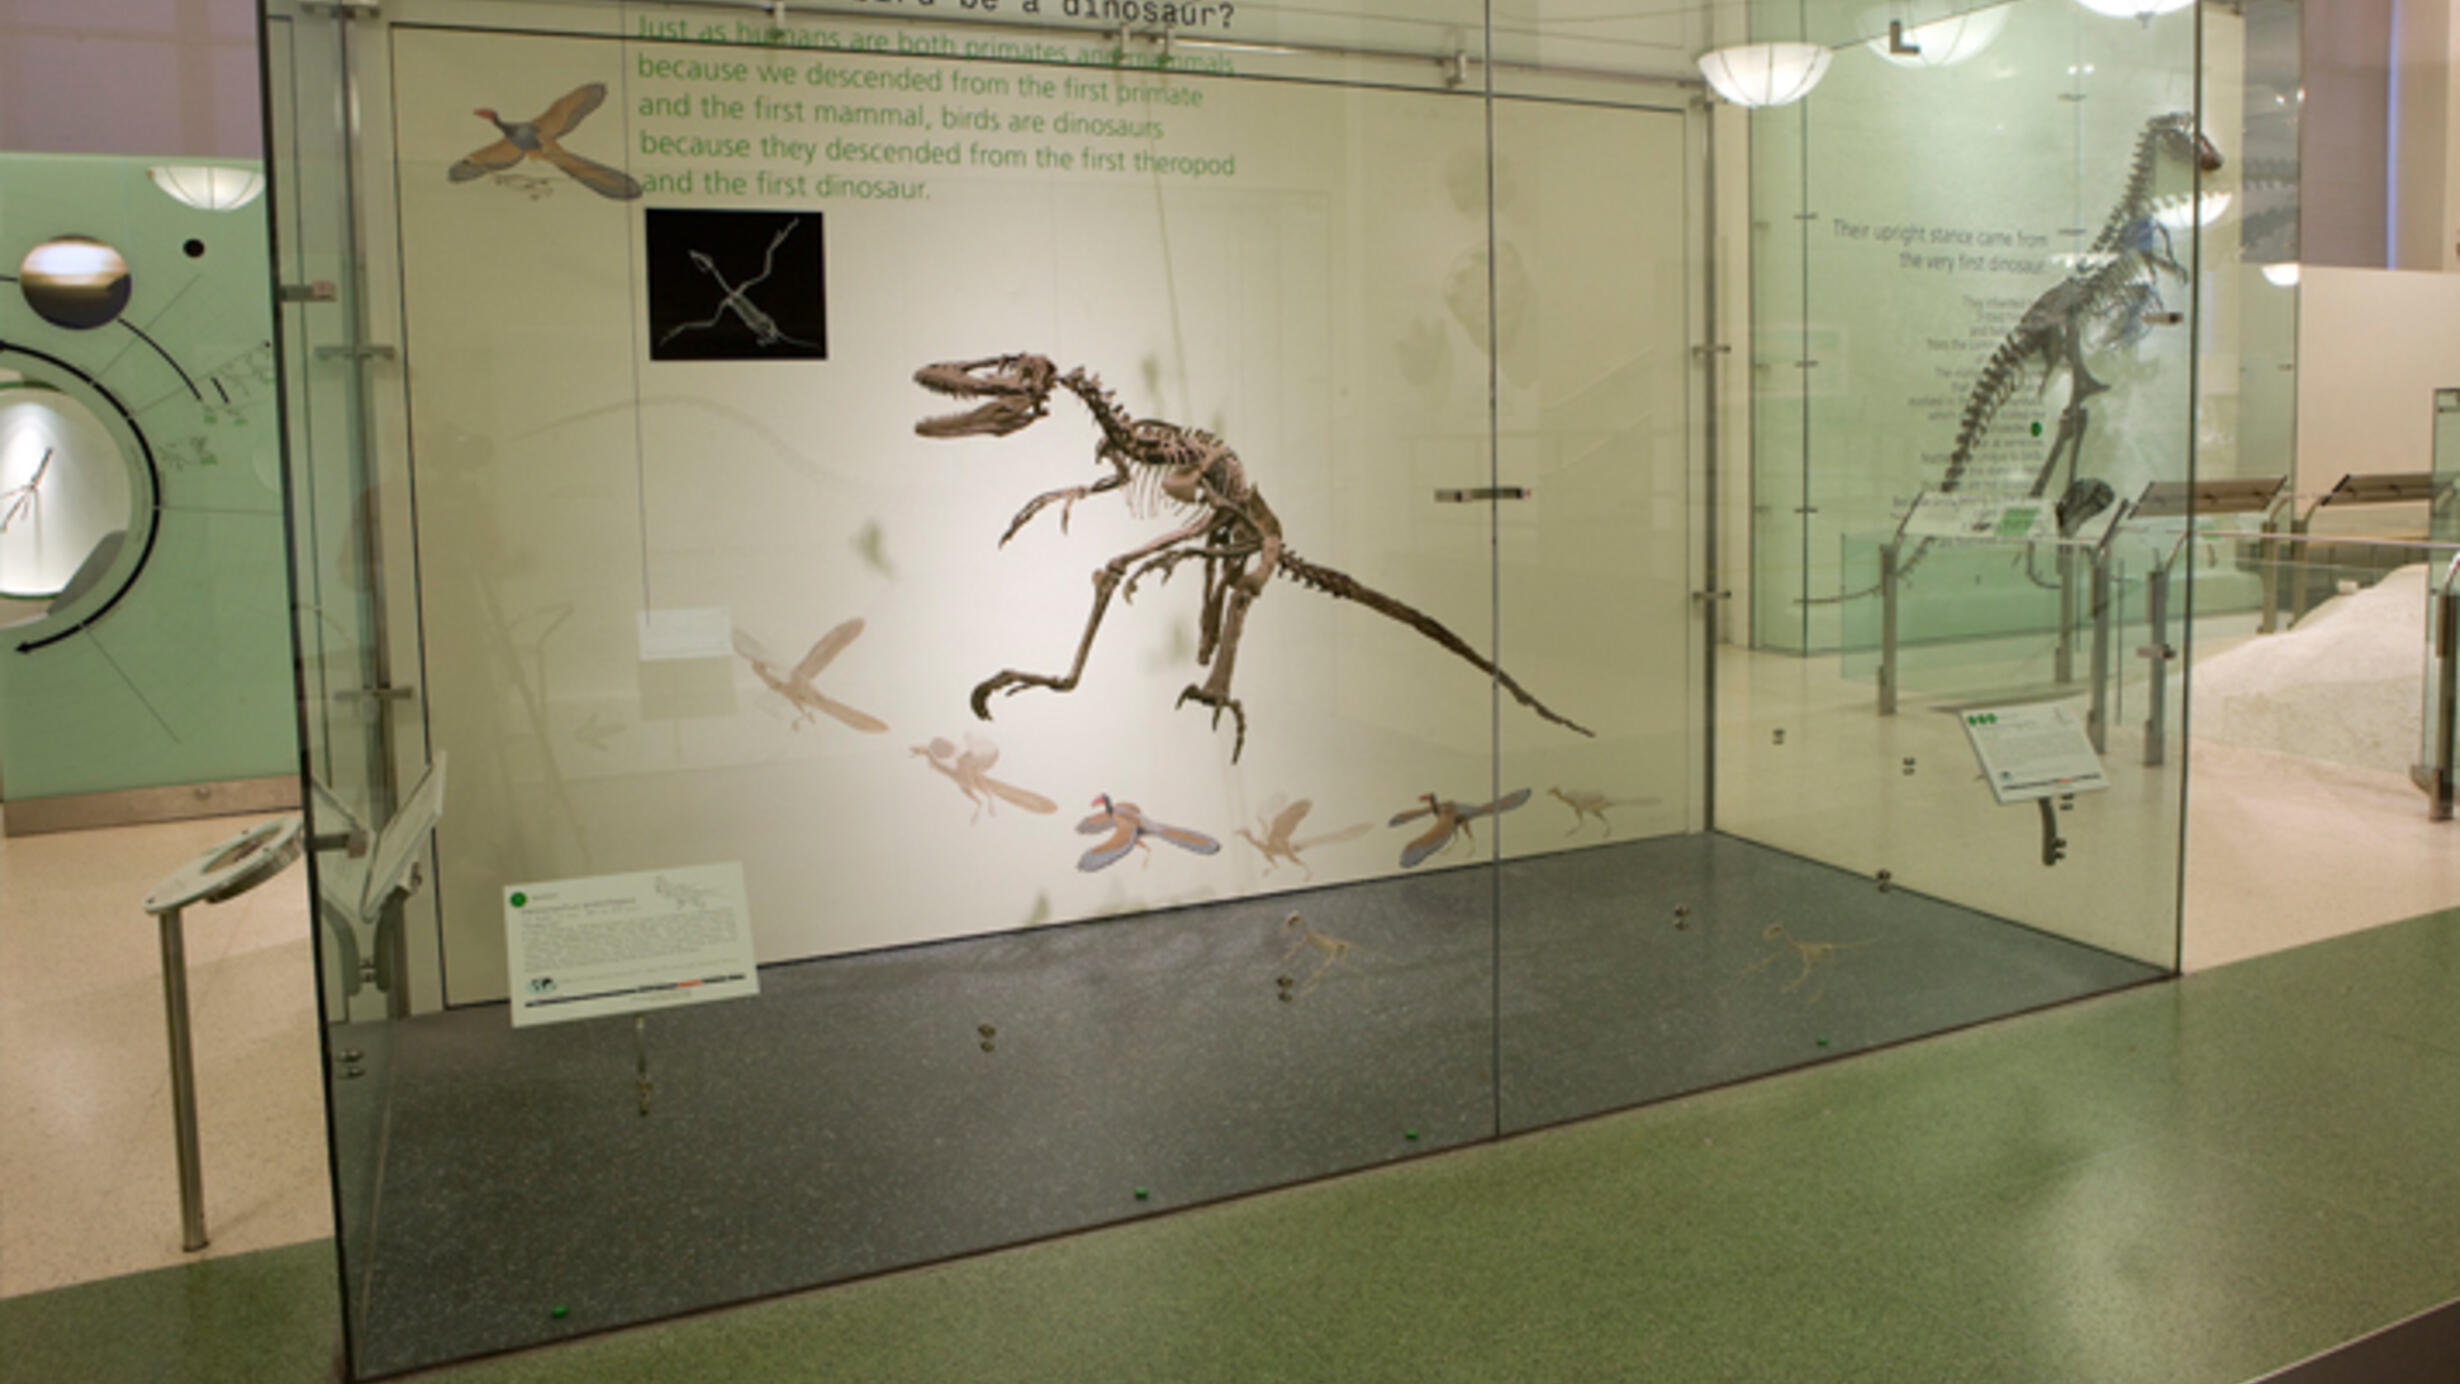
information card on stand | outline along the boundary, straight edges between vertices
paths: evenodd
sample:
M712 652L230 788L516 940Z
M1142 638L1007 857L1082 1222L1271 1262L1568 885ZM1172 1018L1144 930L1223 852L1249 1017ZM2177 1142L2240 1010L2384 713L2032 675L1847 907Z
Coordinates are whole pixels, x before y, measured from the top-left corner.
M1960 719L1998 804L2004 805L2107 789L2110 785L2081 717L2065 704L2047 703L1966 710Z
M505 889L506 940L513 1026L520 1027L756 995L758 982L741 865L726 864L520 885Z

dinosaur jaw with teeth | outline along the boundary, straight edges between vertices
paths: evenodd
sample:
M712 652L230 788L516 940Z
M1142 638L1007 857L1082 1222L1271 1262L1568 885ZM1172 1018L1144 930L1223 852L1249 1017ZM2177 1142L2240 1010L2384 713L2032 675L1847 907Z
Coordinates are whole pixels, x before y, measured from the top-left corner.
M973 409L926 418L915 425L915 432L926 437L1004 436L1021 430L1044 416L1057 373L1054 363L1040 355L1012 355L930 365L915 372L915 383L934 393L951 398L983 401Z

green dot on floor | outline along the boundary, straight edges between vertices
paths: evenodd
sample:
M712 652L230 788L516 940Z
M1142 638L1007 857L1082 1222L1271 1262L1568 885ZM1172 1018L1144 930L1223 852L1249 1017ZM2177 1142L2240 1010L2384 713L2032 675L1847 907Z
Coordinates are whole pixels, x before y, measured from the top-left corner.
M557 1305L551 1308L550 1314L553 1319L562 1319L568 1316L568 1307L561 1305Z
M2030 426L2031 436L2038 437L2043 433L2043 425L2038 421L2034 421Z
M1139 1200L1146 1200L1149 1196L1149 1192L1147 1188L1141 1187L1134 1188L1134 1197Z
M1816 1039L1817 1046L1824 1048L1829 1047L1829 1040L1825 1037Z
M1409 1129L1404 1131L1404 1136L1407 1141L1415 1141L1419 1139L1419 1132L1415 1129Z

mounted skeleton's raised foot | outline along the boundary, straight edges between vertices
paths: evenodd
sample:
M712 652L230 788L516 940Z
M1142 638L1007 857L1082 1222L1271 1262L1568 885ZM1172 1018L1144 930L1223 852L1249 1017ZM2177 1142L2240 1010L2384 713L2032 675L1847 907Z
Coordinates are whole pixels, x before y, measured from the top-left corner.
M1226 692L1202 685L1190 684L1181 693L1174 703L1174 710L1193 700L1212 709L1211 725L1217 731L1223 711L1229 712L1234 721L1235 734L1232 764L1238 762L1244 743L1247 725L1242 704L1238 699L1228 696Z
M1076 685L1076 678L1035 674L1014 670L1004 670L974 687L970 699L971 709L980 720L989 721L993 719L989 708L990 698L995 694L1012 695L1029 687L1040 687L1059 692L1071 691Z

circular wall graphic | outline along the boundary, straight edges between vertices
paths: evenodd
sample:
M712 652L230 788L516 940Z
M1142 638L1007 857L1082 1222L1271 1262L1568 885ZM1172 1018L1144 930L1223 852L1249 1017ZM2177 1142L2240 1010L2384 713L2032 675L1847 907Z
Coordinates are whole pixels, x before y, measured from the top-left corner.
M117 319L132 297L133 283L126 261L116 249L89 236L68 235L42 242L27 253L19 268L19 288L26 302L40 317L54 325L74 330L88 330L104 326Z
M106 545L113 550L132 527L136 488L127 458L102 421L76 399L56 389L30 381L0 382L0 598L49 599L65 594L77 573Z

